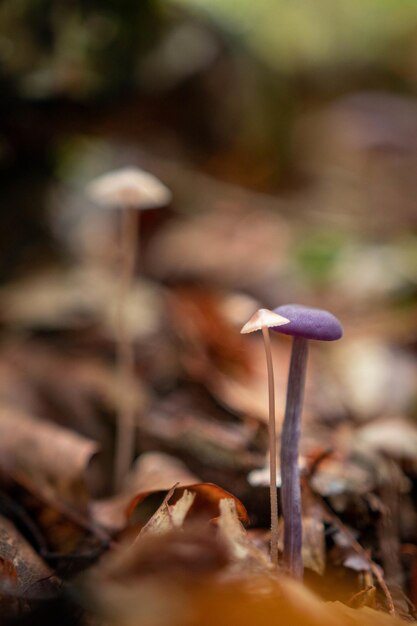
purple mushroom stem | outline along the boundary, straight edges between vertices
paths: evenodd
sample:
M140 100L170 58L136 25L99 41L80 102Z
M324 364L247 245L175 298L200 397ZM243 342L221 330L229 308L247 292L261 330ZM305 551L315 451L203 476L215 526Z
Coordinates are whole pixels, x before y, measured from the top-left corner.
M303 402L308 352L308 340L301 337L294 337L288 381L286 407L281 439L281 464L282 484L281 491L282 507L285 523L284 546L284 565L292 577L302 580L303 576L302 543L302 515L300 482L298 461L299 453L299 443L301 431L301 417Z
M284 521L284 565L290 575L295 578L301 580L303 576L302 543L302 513L301 490L298 461L301 430L301 419L303 404L308 351L308 340L332 341L341 338L343 331L342 326L335 316L324 310L296 305L285 305L274 309L276 313L290 320L288 324L272 328L277 332L293 336L293 342L288 382L285 414L281 438L281 455L280 453L282 483L281 492Z

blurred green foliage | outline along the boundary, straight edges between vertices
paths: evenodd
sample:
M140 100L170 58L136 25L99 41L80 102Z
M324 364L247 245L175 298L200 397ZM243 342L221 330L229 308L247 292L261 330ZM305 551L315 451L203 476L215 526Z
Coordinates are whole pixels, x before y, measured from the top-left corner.
M312 70L325 66L332 66L348 63L372 63L387 53L394 64L397 58L402 56L404 46L415 55L417 51L417 3L413 0L363 0L359 2L352 0L300 0L294 1L284 0L190 0L174 0L188 6L204 12L228 27L231 31L243 38L262 61L281 71Z
M19 94L38 98L64 94L78 99L115 92L137 82L140 72L139 63L141 56L159 41L167 25L166 16L180 10L212 22L244 47L248 48L261 62L273 69L290 74L298 71L311 72L325 68L359 67L384 61L386 67L406 80L415 80L415 60L417 53L417 3L413 0L363 0L357 3L350 0L297 0L187 0L72 0L68 2L52 0L1 0L0 5L0 78L3 89L12 87Z
M304 276L317 285L325 284L332 277L332 273L346 242L346 235L336 232L327 230L325 231L309 232L308 235L300 240L295 250L295 258L297 266Z

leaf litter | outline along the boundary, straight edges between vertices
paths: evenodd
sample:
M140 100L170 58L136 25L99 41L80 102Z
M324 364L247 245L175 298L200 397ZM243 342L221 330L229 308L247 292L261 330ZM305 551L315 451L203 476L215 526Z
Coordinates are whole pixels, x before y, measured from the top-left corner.
M416 516L415 331L412 326L415 304L396 313L396 285L382 286L374 306L363 291L336 305L333 278L317 292L307 290L312 304L333 307L346 322L346 342L330 349L312 346L307 385L300 463L303 485L303 556L306 569L305 586L295 583L271 567L268 556L267 410L266 379L260 339L239 336L242 320L261 305L271 306L304 293L309 278L296 273L298 251L293 242L305 236L300 225L275 215L267 197L244 194L224 203L217 197L196 217L175 216L172 222L161 222L148 241L143 260L149 276L136 282L128 303L129 328L134 339L135 379L127 393L135 398L136 460L119 493L110 489L118 382L114 366L114 298L118 278L111 273L114 248L100 247L100 256L82 256L73 265L30 276L1 290L0 399L0 603L5 612L20 616L34 598L59 597L63 588L85 612L84 623L151 626L208 624L394 624L413 619L413 611L404 594L417 598ZM281 428L290 345L287 338L274 337L272 348L277 377L277 428ZM335 276L345 272L342 255ZM344 252L352 256L356 249L349 245ZM255 196L261 209L251 208ZM236 219L242 227L236 236ZM205 181L213 192L216 184Z

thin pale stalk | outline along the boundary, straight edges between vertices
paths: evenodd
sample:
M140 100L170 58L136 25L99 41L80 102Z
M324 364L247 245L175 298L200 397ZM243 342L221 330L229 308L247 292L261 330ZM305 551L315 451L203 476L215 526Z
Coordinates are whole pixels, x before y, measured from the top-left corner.
M134 408L130 390L132 387L134 371L134 348L129 332L127 320L127 305L129 293L133 283L138 251L138 241L139 211L132 208L122 210L121 237L121 245L122 261L120 287L120 292L118 296L118 312L116 332L117 352L118 386L117 428L116 437L114 484L116 492L120 489L123 481L132 463L134 452Z
M284 565L290 575L297 579L303 579L302 542L302 516L300 479L298 462L299 452L299 442L301 430L301 417L303 402L308 351L308 343L306 339L294 336L288 382L286 406L281 442L282 507L284 519Z
M270 496L271 518L271 560L274 565L278 565L278 509L276 467L277 456L276 437L275 404L274 376L270 337L268 328L265 325L262 329L265 349L268 379L269 413L270 476Z

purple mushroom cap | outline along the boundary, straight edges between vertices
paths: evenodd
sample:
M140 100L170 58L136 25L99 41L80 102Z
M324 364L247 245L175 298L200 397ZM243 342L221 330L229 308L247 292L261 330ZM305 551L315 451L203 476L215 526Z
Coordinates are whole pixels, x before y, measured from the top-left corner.
M341 324L337 318L328 311L296 304L289 304L275 308L274 312L290 320L290 323L278 327L272 327L271 330L284 334L316 340L327 341L339 340L343 334L343 329Z

